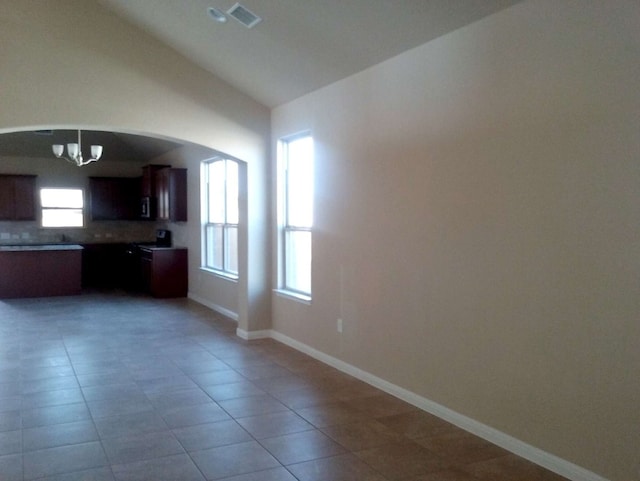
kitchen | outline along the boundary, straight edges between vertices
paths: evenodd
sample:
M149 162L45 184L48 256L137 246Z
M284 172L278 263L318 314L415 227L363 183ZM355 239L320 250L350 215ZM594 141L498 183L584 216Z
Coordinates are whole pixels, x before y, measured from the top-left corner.
M23 155L3 156L0 180L0 270L3 274L0 280L0 298L79 294L84 289L106 288L148 293L156 297L185 297L188 290L188 253L187 248L174 244L170 228L187 222L187 168L172 168L167 162L161 165L144 163L177 147L173 142L137 136L104 132L88 132L87 143L102 142L107 146L105 159L83 167L77 167L38 150L52 145L54 136L25 132L3 139L3 150L11 152L7 145L21 145ZM45 227L41 205L41 189L77 189L81 197L81 227ZM56 138L69 133L55 131ZM30 147L25 148L25 141L30 141Z

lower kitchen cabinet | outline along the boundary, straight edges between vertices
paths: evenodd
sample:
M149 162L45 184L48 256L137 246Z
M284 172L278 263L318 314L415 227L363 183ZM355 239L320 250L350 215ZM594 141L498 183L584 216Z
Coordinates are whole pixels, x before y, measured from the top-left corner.
M119 288L124 287L124 283L132 279L134 274L126 258L127 244L117 243L100 243L98 244L83 244L84 249L82 253L82 281L83 287L94 288Z
M188 290L188 250L184 248L140 247L140 258L142 285L143 289L155 297L163 298L176 297L186 297Z
M38 245L34 246L0 246L0 299L76 295L81 294L81 269L82 247L78 245Z

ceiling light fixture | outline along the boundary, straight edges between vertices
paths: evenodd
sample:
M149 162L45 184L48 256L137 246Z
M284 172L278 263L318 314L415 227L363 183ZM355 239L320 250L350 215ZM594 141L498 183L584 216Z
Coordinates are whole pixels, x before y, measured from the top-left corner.
M225 14L220 10L214 7L207 7L207 12L211 18L215 21L219 23L225 23L227 22L227 18Z
M62 158L78 166L83 166L96 161L101 157L104 148L100 145L91 145L91 158L87 160L84 160L82 155L81 136L81 131L78 130L78 143L67 143L67 149L68 157L63 156L64 150L64 146L61 144L56 144L52 145L53 154L58 158Z

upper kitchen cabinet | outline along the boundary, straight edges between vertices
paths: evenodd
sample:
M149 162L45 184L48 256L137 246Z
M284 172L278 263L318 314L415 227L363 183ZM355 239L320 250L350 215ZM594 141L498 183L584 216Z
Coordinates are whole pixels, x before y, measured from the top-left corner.
M142 184L141 194L142 196L141 212L140 213L142 218L152 220L157 219L157 196L157 174L159 170L170 167L170 165L162 165L152 164L143 167Z
M156 171L156 178L157 208L157 218L160 220L166 220L176 222L183 222L187 221L187 169L179 168L166 168Z
M32 221L36 219L36 203L35 199L36 189L35 182L36 176L30 175L0 175L0 220L19 220Z
M141 178L131 178L109 177L89 177L90 203L90 214L92 220L137 220L140 218L139 209L139 203L141 188Z
M170 165L165 165L151 164L143 167L142 170L143 173L142 178L142 197L156 197L156 179L158 171L164 169L171 167Z

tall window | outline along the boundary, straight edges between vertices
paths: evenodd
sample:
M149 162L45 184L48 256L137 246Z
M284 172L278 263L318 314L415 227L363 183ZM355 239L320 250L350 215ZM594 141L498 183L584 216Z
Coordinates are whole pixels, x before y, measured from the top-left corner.
M238 193L238 162L228 159L215 159L202 162L201 174L202 185L202 267L232 277L237 277L238 271L238 224L239 220Z
M42 210L42 227L82 227L84 223L83 208L84 206L82 189L70 189L42 188L40 191L40 198Z
M309 134L282 139L279 143L278 161L279 169L278 187L280 200L278 225L280 230L279 247L280 273L280 287L285 291L311 297L312 228L313 224L313 192L314 176L313 153L313 139Z

